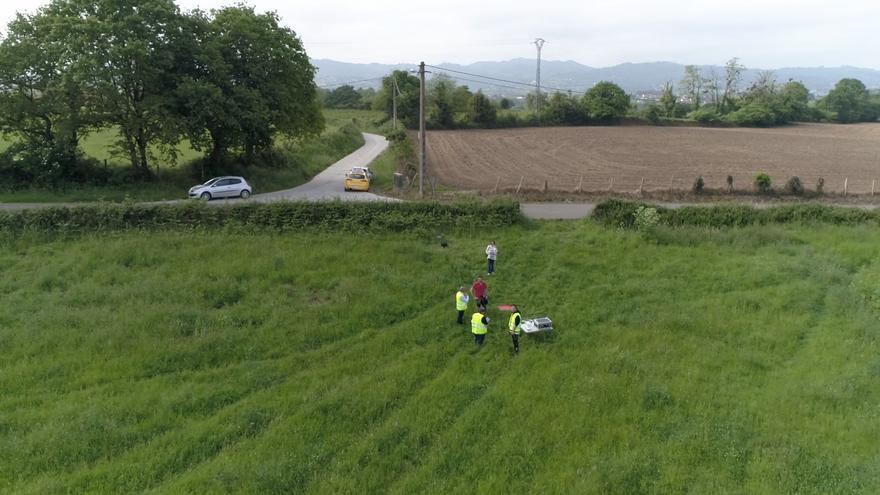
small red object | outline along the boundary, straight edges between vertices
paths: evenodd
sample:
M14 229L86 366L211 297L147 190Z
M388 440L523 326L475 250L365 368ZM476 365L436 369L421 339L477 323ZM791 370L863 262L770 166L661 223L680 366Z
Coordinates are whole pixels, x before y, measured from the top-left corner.
M497 308L498 310L503 311L513 311L515 307L516 306L510 305L498 305Z

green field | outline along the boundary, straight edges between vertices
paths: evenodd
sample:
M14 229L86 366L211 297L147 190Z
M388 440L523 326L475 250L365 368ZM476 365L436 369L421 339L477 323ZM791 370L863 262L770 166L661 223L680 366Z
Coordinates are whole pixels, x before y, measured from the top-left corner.
M358 136L353 138L345 133L345 126L353 126L361 131L376 132L381 130L377 123L382 119L382 112L351 110L328 110L324 112L326 127L321 136L303 141L278 138L278 146L286 151L296 166L286 168L264 167L252 167L234 172L245 176L258 192L268 192L297 186L305 182L328 166L363 144L363 140ZM161 157L151 165L154 169L158 165L158 180L148 183L125 183L111 186L69 185L55 190L29 189L10 191L0 190L0 202L48 202L121 201L127 198L143 201L179 199L184 198L189 187L201 181L197 171L188 165L203 154L191 148L189 141L183 140L178 147L176 163L171 163ZM130 167L130 163L112 147L118 137L116 129L99 129L89 133L80 141L81 149L86 156L97 159L109 167L121 169ZM11 137L0 134L0 151L8 147Z
M725 230L683 229L648 238L635 232L606 229L588 221L537 224L449 235L449 249L409 235L174 233L116 233L67 240L5 239L0 244L0 492L5 493L535 493L816 493L880 493L880 355L876 301L880 272L876 251L880 230L858 227L754 227ZM482 249L490 237L499 244L498 274L488 280L492 303L520 303L526 316L551 315L558 329L552 338L526 338L517 357L512 356L501 313L493 310L487 344L477 350L467 330L454 324L453 292L483 268Z

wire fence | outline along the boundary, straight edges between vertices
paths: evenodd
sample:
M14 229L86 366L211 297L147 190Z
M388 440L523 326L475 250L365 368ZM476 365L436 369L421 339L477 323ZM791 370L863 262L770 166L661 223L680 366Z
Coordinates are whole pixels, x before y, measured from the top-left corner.
M655 174L642 176L636 175L594 173L581 175L498 175L491 187L486 177L480 181L479 190L492 193L547 192L593 192L638 193L660 191L692 191L698 176L672 175L664 176ZM822 191L828 193L866 195L880 194L880 181L867 177L850 177L791 174L783 176L771 177L771 187L778 191L784 191L787 183L791 177L798 177L806 191L816 191L819 183L823 180ZM755 191L754 178L760 171L724 174L713 173L702 175L704 189L723 191ZM732 178L732 184L728 182L728 177Z

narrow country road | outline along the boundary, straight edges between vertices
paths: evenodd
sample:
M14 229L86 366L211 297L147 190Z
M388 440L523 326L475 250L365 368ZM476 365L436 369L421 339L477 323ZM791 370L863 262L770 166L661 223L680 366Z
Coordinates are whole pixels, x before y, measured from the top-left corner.
M325 200L340 199L344 201L395 201L393 199L366 192L344 192L343 184L345 173L355 166L367 166L388 147L388 142L383 136L367 133L363 133L365 144L354 152L344 157L314 177L311 181L294 188L272 192L252 195L251 200L266 202L282 200Z

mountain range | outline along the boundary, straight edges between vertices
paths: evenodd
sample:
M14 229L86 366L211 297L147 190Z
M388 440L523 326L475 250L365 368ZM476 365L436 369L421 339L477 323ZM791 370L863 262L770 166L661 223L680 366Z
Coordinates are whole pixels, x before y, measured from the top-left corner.
M684 64L668 62L627 63L601 68L587 66L574 61L561 61L543 60L541 64L541 85L549 91L558 90L570 90L574 93L581 93L599 81L612 81L631 94L656 92L667 81L677 85L684 72ZM488 95L501 96L523 96L531 90L526 84L534 85L536 73L536 63L534 59L518 58L506 61L485 61L465 65L446 63L428 69L433 74L445 73L462 85L467 85L472 91L481 90ZM312 64L317 68L316 83L322 87L332 87L351 81L355 87L378 87L382 78L394 70L415 70L418 64L364 64L341 62L324 59L313 59ZM858 78L869 88L880 88L880 70L846 66L836 67L797 67L773 69L777 82L784 82L790 80L800 81L817 96L825 95L841 78ZM745 87L761 73L764 69L746 69L743 78ZM725 69L720 66L699 66L705 77L713 70L722 77ZM487 76L505 81L487 80L477 76Z

